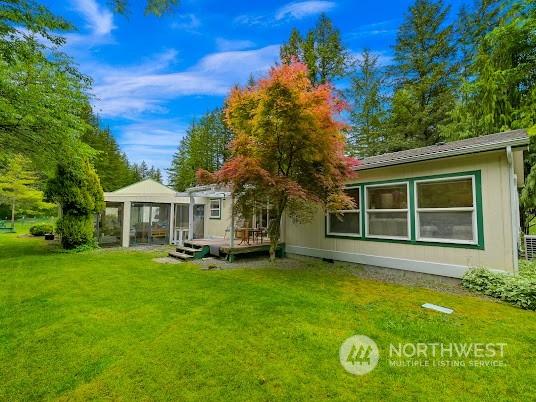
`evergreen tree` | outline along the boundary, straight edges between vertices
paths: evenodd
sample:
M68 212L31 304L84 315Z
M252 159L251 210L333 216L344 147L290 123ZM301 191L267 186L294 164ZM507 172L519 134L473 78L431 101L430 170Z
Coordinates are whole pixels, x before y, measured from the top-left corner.
M122 153L116 141L108 128L104 129L100 128L98 119L91 114L87 117L90 124L88 128L82 136L82 141L92 147L97 152L93 160L93 165L99 177L104 191L113 191L131 184L136 181L133 177L126 155Z
M461 77L459 84L462 84L463 80L467 80L471 78L471 67L476 58L479 46L483 38L496 27L499 23L507 4L511 0L473 0L472 6L468 8L464 3L459 12L455 28L455 32L460 52L460 67Z
M280 49L280 58L283 64L289 64L295 60L303 61L303 40L299 32L296 28L293 28L290 36L288 42L282 45Z
M61 237L62 247L70 249L94 243L94 215L103 210L105 206L103 192L98 175L88 160L78 160L70 163L58 165L55 177L49 180L45 194L47 199L59 205L61 209L61 216L57 223L57 232Z
M392 113L390 121L390 135L386 140L391 151L435 144L442 138L438 127L448 121L450 112L454 105L455 95L454 91L457 66L454 62L456 53L453 43L453 27L445 22L449 9L443 5L442 0L415 0L399 30L395 47L395 62L390 71L394 79L395 91L392 100Z
M469 78L463 82L458 103L451 114L452 122L441 128L446 137L453 140L521 128L536 128L536 34L536 3L528 0L502 2L496 18L498 22L493 29L486 28L486 34L474 42L475 55L470 67ZM528 154L525 160L525 172L527 179L520 198L521 206L521 221L524 231L528 232L532 222L536 216L536 152L536 137L532 135Z
M162 175L160 169L153 167L152 164L147 173L147 177L145 178L149 178L160 183L162 183Z
M534 34L536 27L536 6L532 1L525 0L512 3L505 11L498 26L479 40L477 53L471 67L471 79L464 82L459 102L451 113L452 122L442 127L443 134L450 139L457 139L492 133L511 129L532 127L536 122L536 38Z
M311 82L315 85L321 84L332 81L345 75L349 66L352 62L350 54L341 42L341 36L339 30L334 27L331 21L325 14L321 14L315 27L306 34L305 39L303 39L298 31L294 27L287 43L282 45L280 52L280 59L285 64L290 64L293 60L300 61L307 65Z
M211 172L219 169L228 158L229 154L228 145L232 138L232 134L224 122L221 109L217 109L206 114L198 122L194 121L188 129L184 138L181 139L177 152L173 156L171 166L168 170L169 181L170 185L178 191L182 191L187 188L193 186L196 182L196 173L198 169L204 169Z
M386 97L383 93L384 78L378 66L378 56L373 55L369 50L365 50L357 62L358 70L355 76L352 77L352 86L348 97L352 100L352 107L350 115L351 123L351 129L348 136L348 153L354 156L364 157L381 154L387 151L385 140L386 136L386 122L388 115L386 108Z

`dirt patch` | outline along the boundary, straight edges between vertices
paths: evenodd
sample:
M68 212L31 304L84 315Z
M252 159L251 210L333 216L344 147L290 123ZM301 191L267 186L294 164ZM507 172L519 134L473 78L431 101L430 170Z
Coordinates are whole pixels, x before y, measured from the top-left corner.
M184 261L175 258L169 257L161 257L157 258L153 258L153 261L157 263L164 264L182 264L183 262Z
M422 273L352 263L323 261L316 258L293 255L283 258L279 258L272 264L267 257L244 257L238 258L232 263L218 257L208 257L197 260L191 260L187 262L197 265L202 270L210 271L215 270L254 269L298 269L333 268L342 269L357 277L389 283L404 285L457 294L475 294L462 287L460 279ZM166 264L179 264L183 261L167 257L152 259L156 262Z
M267 257L246 257L238 258L232 263L228 262L227 260L214 257L208 257L198 260L193 260L192 263L199 265L202 270L213 270L236 269L287 269L304 268L303 264L294 259L288 258L279 258L272 264Z

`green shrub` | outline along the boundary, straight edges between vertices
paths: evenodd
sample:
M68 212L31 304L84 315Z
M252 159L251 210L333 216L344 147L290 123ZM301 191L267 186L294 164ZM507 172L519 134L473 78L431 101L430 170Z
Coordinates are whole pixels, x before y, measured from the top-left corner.
M520 264L520 273L516 276L504 273L494 272L484 268L478 268L470 270L463 276L462 281L463 286L471 290L483 293L490 296L500 299L525 309L532 310L536 310L536 281L534 264Z
M29 230L30 234L34 236L43 236L48 233L53 233L53 226L49 224L38 224L31 226Z
M63 248L70 250L70 249L74 249L83 245L88 245L92 246L95 242L94 238L93 217L91 216L78 216L66 215L59 219L57 225L57 232L61 237L61 241Z
M536 280L536 261L534 261L520 260L519 265L519 270L520 276L527 278L531 278Z
M89 248L93 247L95 243L93 229L93 215L103 210L105 205L103 191L97 174L94 168L88 160L84 159L67 164L61 164L57 166L56 176L48 181L45 194L48 200L56 203L61 206L62 217L58 222L57 226L63 248L72 250L85 245Z

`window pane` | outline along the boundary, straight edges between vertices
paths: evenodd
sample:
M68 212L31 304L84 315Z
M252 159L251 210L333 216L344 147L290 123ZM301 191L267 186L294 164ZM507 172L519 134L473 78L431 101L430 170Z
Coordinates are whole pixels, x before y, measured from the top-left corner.
M329 232L332 233L357 234L359 234L360 230L360 223L359 212L347 212L338 215L334 213L329 213Z
M122 227L123 207L123 203L106 203L106 209L100 214L99 225L99 234L98 241L101 246L105 246L120 245L122 237Z
M408 237L408 229L407 212L368 212L368 234L373 235L401 237Z
M473 212L464 212L419 212L419 222L420 238L459 240L473 240Z
M213 209L219 209L220 204L219 200L211 200L210 203L210 208Z
M189 227L189 205L187 204L176 204L176 227L184 229Z
M407 201L407 188L405 184L396 185L381 187L370 187L367 189L368 201L368 209L406 209L408 204Z
M351 189L345 189L345 193L349 196L351 197L355 204L355 209L359 209L360 208L359 204L360 206L359 188L355 188Z
M471 177L463 179L433 182L417 183L418 203L418 208L438 208L461 207L473 207L473 190Z

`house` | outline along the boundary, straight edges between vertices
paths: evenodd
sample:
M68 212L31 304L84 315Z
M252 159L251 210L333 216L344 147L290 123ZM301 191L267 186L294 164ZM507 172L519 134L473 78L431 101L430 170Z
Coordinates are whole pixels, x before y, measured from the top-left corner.
M282 240L289 253L460 278L468 268L478 266L515 273L518 266L519 219L518 188L524 186L523 153L530 142L525 131L517 130L366 158L357 167L357 177L346 184L346 192L355 199L356 209L326 213L319 208L310 223L298 224L284 216L282 227ZM147 180L105 195L107 206L99 225L101 242L121 245L179 243L199 239L224 239L232 245L235 240L231 233L231 227L266 227L270 219L270 205L259 205L245 224L231 214L231 193L212 186L195 187L183 193L177 193L158 183Z

